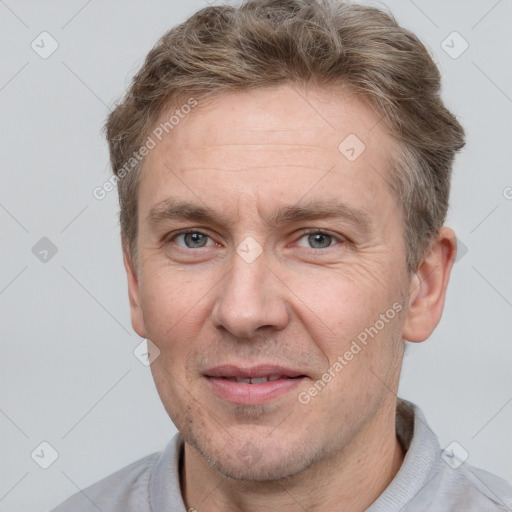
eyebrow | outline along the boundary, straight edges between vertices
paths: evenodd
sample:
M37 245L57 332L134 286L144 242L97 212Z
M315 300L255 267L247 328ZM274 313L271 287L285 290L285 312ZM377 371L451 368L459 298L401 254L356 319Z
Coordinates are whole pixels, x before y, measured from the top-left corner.
M334 218L346 220L365 233L372 229L373 223L366 210L350 206L338 199L328 199L326 200L313 200L303 205L283 206L276 209L270 216L267 221L271 226L275 226L307 220L312 220ZM169 198L156 204L150 211L147 217L148 224L154 231L162 223L172 220L187 220L193 222L202 222L214 225L228 225L232 222L222 212L218 212L205 205L200 205L177 199Z

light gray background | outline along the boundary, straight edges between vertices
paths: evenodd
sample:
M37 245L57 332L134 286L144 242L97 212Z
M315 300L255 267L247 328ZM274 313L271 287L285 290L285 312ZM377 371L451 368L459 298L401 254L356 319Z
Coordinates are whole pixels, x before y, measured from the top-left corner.
M1 351L0 364L0 425L2 441L0 463L0 512L48 510L70 495L140 457L163 448L175 431L158 398L149 369L135 358L132 351L142 341L131 329L125 279L119 243L116 190L101 202L93 198L91 191L109 177L107 147L100 130L109 109L124 90L148 51L163 32L206 4L204 0L179 1L56 1L0 0L0 65L1 150L0 217L2 247L0 271ZM512 270L512 219L511 126L512 102L511 38L512 4L509 0L453 1L399 0L386 2L401 23L415 32L431 50L442 71L445 100L467 129L467 147L456 162L449 222L468 251L455 264L442 323L428 342L411 347L405 361L400 395L419 404L444 447L456 439L469 453L469 462L512 480L512 371ZM45 440L60 454L56 462L44 471L32 460L31 453ZM44 60L30 46L43 30L49 32L60 47ZM468 50L454 60L440 45L455 30L470 44ZM48 237L57 247L58 253L43 264L31 250L42 237ZM453 53L461 50L461 39L447 39Z

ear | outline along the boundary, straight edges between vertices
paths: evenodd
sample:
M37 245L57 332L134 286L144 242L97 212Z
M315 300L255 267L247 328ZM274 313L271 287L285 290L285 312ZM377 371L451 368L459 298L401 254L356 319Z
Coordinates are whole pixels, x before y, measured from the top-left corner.
M443 227L438 232L431 248L411 279L410 288L409 307L402 334L403 339L412 342L422 342L430 336L440 321L443 311L449 277L455 260L457 249L457 243L455 233L449 227Z
M126 245L123 249L123 261L127 276L129 300L131 315L131 320L132 326L136 333L143 338L147 337L141 305L139 283L137 273L130 254Z

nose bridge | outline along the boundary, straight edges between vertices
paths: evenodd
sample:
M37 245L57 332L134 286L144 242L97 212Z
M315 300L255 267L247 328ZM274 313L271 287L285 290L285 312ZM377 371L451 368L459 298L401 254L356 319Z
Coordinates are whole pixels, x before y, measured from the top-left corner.
M230 262L231 268L222 281L212 313L213 321L216 327L223 327L237 337L250 338L259 327L270 327L281 330L286 324L288 317L287 309L280 291L278 282L268 267L268 256L258 242L252 237L246 237L236 248Z

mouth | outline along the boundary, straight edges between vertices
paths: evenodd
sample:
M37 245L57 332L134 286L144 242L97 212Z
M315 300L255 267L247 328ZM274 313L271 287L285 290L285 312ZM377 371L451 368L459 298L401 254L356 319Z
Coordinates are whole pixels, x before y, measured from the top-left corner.
M267 375L269 376L255 377L251 377L247 378L243 377L219 377L227 380L240 383L251 384L260 384L266 382L271 382L279 380L288 379L297 379L305 376L290 377L283 375Z
M223 365L207 370L204 375L212 392L220 398L237 405L255 405L269 402L293 391L309 377L298 370L272 365L262 365L254 367L242 367L234 365Z

